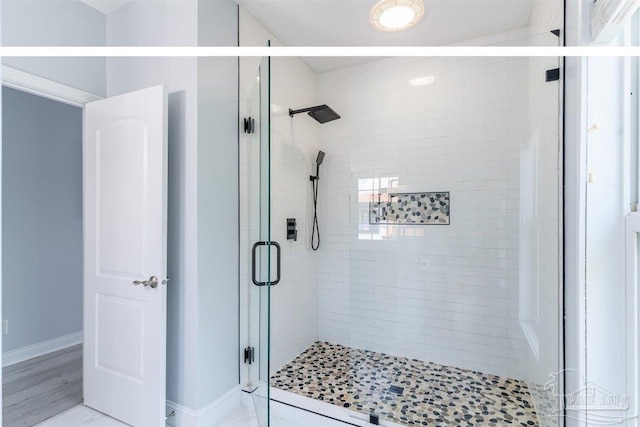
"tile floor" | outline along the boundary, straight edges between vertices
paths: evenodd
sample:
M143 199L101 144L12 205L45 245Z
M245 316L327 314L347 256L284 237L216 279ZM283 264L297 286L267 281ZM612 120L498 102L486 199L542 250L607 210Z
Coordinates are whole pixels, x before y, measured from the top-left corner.
M45 421L35 427L128 427L128 425L83 405L79 405ZM322 417L300 411L292 411L291 413L281 414L281 417L273 416L270 423L272 427L345 427L344 424L332 421ZM259 427L255 412L252 407L239 406L236 410L214 427Z
M78 405L68 410L37 425L37 427L72 427L79 426L102 427L127 427L127 425L108 416L83 405Z
M526 384L520 381L467 370L324 343L317 342L272 377L272 385L280 390L286 391L285 395L273 394L284 401L289 393L320 401L363 414L374 412L380 416L381 424L390 422L402 425L501 426L506 425L539 426ZM79 405L38 425L38 427L69 427L73 426L120 427L124 424L85 406ZM302 410L272 402L272 427L336 427L347 425ZM249 405L238 408L220 427L258 427L254 410ZM366 424L352 418L352 425Z
M373 412L379 415L381 419L404 425L502 426L506 424L524 426L539 426L527 386L524 382L468 370L362 350L321 342L317 342L271 377L271 385L276 388L326 402L366 414Z
M252 407L240 406L236 412L230 415L221 422L220 427L260 427L254 410ZM302 427L302 425L291 422L292 423L281 423L282 427Z

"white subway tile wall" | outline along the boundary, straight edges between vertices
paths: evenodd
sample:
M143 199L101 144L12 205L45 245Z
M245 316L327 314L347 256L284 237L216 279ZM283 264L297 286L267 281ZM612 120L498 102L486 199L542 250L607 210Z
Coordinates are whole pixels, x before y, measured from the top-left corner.
M271 372L274 372L318 340L318 307L316 286L317 253L310 249L312 209L311 184L309 179L317 153L317 122L303 113L292 118L288 114L289 108L296 109L317 105L315 73L298 58L274 57L271 61L272 84L271 125L271 239L279 242L282 248L282 281L271 289ZM298 233L297 241L286 239L286 218L296 218Z
M544 81L544 75L530 76L529 58L394 58L318 75L318 99L340 113L343 119L320 126L318 133L319 146L326 154L320 188L320 227L323 242L318 255L318 297L319 339L330 342L526 380L534 352L521 327L521 298L524 288L539 292L538 263L523 271L521 249L523 216L530 215L535 226L541 218L521 189L538 194L542 188L550 192L545 199L556 201L545 214L552 223L547 235L557 247L557 200L557 137L534 143L532 176L522 175L533 130L529 119L531 91L529 78ZM369 225L368 196L390 190L397 192L450 191L450 225ZM555 317L548 319L557 326L557 253L542 254L538 245L533 250L544 257L551 272L543 277L556 292L547 301ZM556 155L553 168L544 170L545 175L537 175L541 153L550 151ZM434 76L431 84L415 86L408 81L427 76ZM553 344L552 353L557 356L557 340Z

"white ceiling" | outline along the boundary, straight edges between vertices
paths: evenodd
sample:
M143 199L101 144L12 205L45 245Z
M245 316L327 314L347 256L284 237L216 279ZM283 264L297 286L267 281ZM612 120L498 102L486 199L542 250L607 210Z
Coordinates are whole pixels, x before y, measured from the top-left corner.
M313 70L317 73L322 73L332 71L357 65L382 59L379 57L366 57L359 56L355 57L301 57L300 59L308 65Z
M528 25L533 0L424 0L426 10L423 18L414 28L399 32L382 32L373 28L369 22L369 10L379 0L234 0L265 26L286 46L440 46L524 27ZM377 58L357 57L304 57L304 61L318 73L329 71L372 61ZM135 0L80 0L106 15Z
M134 0L81 0L81 1L99 11L104 14L108 14L124 6L133 1Z
M235 0L287 46L440 46L524 27L529 23L532 0L424 0L426 10L423 18L413 29L393 33L378 31L369 24L369 10L379 0ZM370 61L372 58L345 58L303 58L318 73Z

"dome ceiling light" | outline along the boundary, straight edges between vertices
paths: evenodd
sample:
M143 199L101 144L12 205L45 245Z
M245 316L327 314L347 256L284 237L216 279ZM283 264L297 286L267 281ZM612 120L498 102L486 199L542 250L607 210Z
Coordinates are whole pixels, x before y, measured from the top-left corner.
M412 27L420 21L424 13L424 3L420 0L381 0L371 9L370 16L370 22L376 29L387 32L392 32L401 31Z

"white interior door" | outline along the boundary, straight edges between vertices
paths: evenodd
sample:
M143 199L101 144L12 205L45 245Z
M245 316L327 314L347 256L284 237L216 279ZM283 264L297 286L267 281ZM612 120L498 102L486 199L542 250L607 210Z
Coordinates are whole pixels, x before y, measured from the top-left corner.
M86 104L84 113L83 166L84 182L84 380L84 404L133 426L163 426L165 422L166 302L166 252L167 172L167 99L164 87L158 86Z

